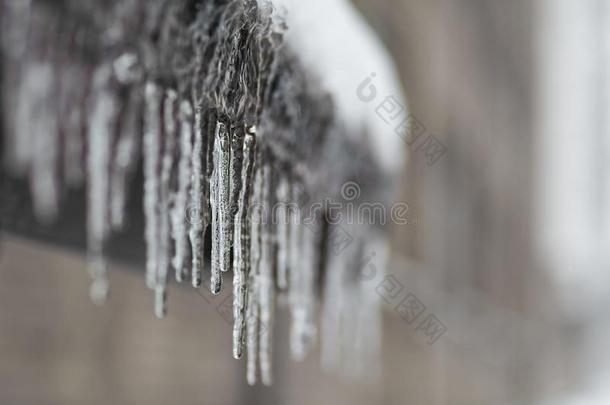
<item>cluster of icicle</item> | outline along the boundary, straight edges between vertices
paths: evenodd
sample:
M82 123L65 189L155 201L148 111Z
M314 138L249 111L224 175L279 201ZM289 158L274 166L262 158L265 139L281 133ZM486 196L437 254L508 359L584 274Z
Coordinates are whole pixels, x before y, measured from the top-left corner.
M340 254L332 254L327 245L332 227L316 216L305 225L303 207L318 198L320 185L332 179L324 152L350 150L335 127L330 97L312 84L288 50L281 47L281 24L275 24L271 9L256 1L134 0L99 2L92 0L41 1L34 0L0 0L2 23L2 76L4 117L14 169L29 174L35 212L46 222L57 216L64 189L86 184L88 199L87 238L92 300L103 301L109 289L104 243L112 232L125 226L125 202L139 159L143 155L145 234L147 248L146 283L154 291L155 315L166 316L169 278L201 287L205 268L210 267L212 293L219 294L232 270L234 303L233 356L238 359L246 352L248 382L270 384L273 318L278 294L286 295L291 317L291 349L294 359L303 359L316 343L320 311L323 361L330 368L343 368L354 374L369 372L379 350L380 316L373 285L364 286L357 274L365 252L384 252L383 241L367 229L348 228L355 241ZM336 168L335 185L349 174L347 168ZM204 259L206 236L212 241L209 261Z

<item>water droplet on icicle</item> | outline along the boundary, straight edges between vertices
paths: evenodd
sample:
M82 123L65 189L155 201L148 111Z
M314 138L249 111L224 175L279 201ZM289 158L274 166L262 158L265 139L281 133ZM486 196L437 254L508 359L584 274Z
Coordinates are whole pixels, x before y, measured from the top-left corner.
M94 302L104 302L108 289L107 265L103 255L104 242L109 232L109 203L111 148L114 132L120 112L118 100L110 87L111 69L105 65L98 68L94 76L89 116L88 141L87 172L87 183L88 187L87 198L88 205L87 218L89 272L93 280L91 288L91 297Z

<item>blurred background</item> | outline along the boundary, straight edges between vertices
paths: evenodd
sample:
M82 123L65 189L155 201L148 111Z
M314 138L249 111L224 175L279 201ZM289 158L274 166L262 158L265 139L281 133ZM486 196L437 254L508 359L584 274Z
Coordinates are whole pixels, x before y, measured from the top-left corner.
M516 404L610 404L610 182L610 4L603 0L375 0L359 0L354 2L381 37L396 60L413 117L446 147L446 154L432 166L414 145L403 145L410 155L401 200L407 202L414 220L394 228L390 285L371 284L385 300L382 375L375 381L353 381L322 372L316 352L301 364L289 361L285 310L280 312L274 340L275 384L270 388L246 386L243 362L231 359L231 329L219 308L224 297L213 300L188 288L172 288L169 318L158 322L151 309L152 299L141 272L126 263L114 262L111 267L112 294L107 305L99 307L90 302L84 254L3 232L0 255L0 404L166 404L172 402L191 404L281 403L286 404L428 404L439 405ZM424 308L416 320L405 310L404 304L414 302ZM137 250L142 247L117 244L116 249Z

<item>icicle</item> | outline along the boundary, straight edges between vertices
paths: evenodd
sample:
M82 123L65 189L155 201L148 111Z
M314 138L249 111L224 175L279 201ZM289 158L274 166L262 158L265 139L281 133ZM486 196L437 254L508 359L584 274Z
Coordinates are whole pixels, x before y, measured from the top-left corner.
M175 270L175 277L178 282L182 282L186 274L186 266L188 250L188 228L190 222L196 222L201 219L197 217L202 213L195 211L187 210L187 203L191 185L191 162L193 135L193 124L192 120L193 112L191 105L188 101L183 101L180 106L179 120L180 122L180 141L178 171L178 189L173 199L174 203L171 213L172 235L174 242L174 256L172 263Z
M363 232L355 237L355 241L340 254L330 254L327 259L327 268L325 281L324 305L322 313L322 366L329 371L341 371L346 375L354 378L375 377L379 370L379 355L381 335L381 319L379 297L374 288L370 288L370 280L362 277L363 273L371 270L361 266L374 266L376 273L383 270L387 253L386 240L374 235L375 230L368 230L366 236ZM376 264L364 263L363 256L364 252L373 252ZM377 279L383 279L383 274L376 274ZM356 233L356 229L350 229L349 233Z
M204 112L200 106L196 111L195 116L195 126L194 141L192 155L192 172L191 209L192 213L197 215L196 220L191 220L190 230L189 234L192 252L192 286L199 287L202 282L202 276L204 264L203 256L205 233L210 222L210 186L209 165L212 164L210 153L210 138L213 138L213 134L210 129L215 118L213 113L209 114L205 123L203 116ZM208 131L204 135L204 130ZM193 219L193 214L189 216Z
M319 218L313 217L306 218L308 223L304 225L303 221L299 221L297 216L296 226L292 226L292 235L290 287L289 296L292 320L291 331L291 350L293 358L298 361L302 361L315 342L317 330L315 320L316 305L315 288L315 278L317 271L317 259L320 234L320 225ZM293 189L293 201L301 201L301 190L298 184Z
M173 166L173 162L175 150L176 132L176 117L177 93L173 90L168 90L164 99L163 114L163 136L164 144L161 164L159 205L157 213L159 217L158 221L159 231L159 244L157 253L157 268L155 288L155 313L158 318L162 318L166 315L167 309L167 287L169 271L170 239L169 208L170 180Z
M28 30L30 26L32 10L32 0L5 0L1 5L2 14L0 17L0 43L3 54L12 59L20 61L26 51L28 43Z
M306 354L304 349L300 343L300 329L299 316L301 277L302 244L303 236L305 229L300 212L290 212L290 250L292 254L290 258L290 267L291 271L290 275L288 293L288 300L290 307L291 322L290 327L290 349L292 358L299 361L304 359ZM292 192L292 197L293 201L299 201L301 187L293 183Z
M304 227L300 213L293 211L290 215L291 226L290 227L290 250L292 254L290 258L290 264L291 272L289 280L289 302L291 318L290 335L290 345L292 358L299 361L304 359L306 354L304 348L299 344L300 326L297 321L298 317L299 305L300 271L302 253L301 248L301 242L303 237ZM298 202L298 188L293 186L293 199Z
M367 278L361 276L371 269L363 269L363 252L370 252L375 258L375 263L366 266L373 266L378 273L377 277L383 279L388 259L388 241L385 236L374 234L375 230L366 230L366 235L361 237L365 247L358 249L356 269L357 279L352 282L354 292L352 302L359 307L353 330L354 335L346 334L343 338L344 342L353 342L351 358L353 364L347 364L345 370L347 375L358 378L377 378L380 373L380 364L382 331L381 306L380 297L375 289L370 288L370 283ZM343 316L349 319L353 314L353 307L346 306Z
M278 207L277 214L277 237L278 253L277 257L278 261L277 270L277 284L279 289L283 290L287 289L288 285L287 275L288 271L288 261L290 257L290 211L297 208L289 203L291 195L290 184L286 177L282 176L279 181L277 192Z
M234 234L234 224L238 214L240 193L242 186L242 168L244 149L244 137L245 135L243 126L236 126L231 129L230 170L229 168L230 186L229 217L229 222L228 226L230 231L229 238L233 246L238 236Z
M256 375L258 355L259 327L259 301L258 303L259 290L258 277L251 272L248 283L249 287L247 306L247 380L249 385L252 385L256 384Z
M61 68L61 94L59 103L61 122L60 121L61 131L64 138L63 143L63 172L66 184L69 186L80 186L83 182L84 178L83 161L83 129L85 126L85 116L82 106L87 98L90 90L90 73L86 72L83 66L74 63L70 63Z
M233 338L233 356L237 359L242 357L246 319L245 315L248 293L248 279L250 271L250 219L248 215L250 204L250 196L252 184L252 177L256 144L256 140L253 127L246 135L243 144L243 163L241 173L241 182L242 186L240 191L237 205L238 209L234 226L234 263L233 267L234 275L233 285L234 293L233 311L234 315Z
M342 369L344 375L354 378L375 377L379 374L379 363L381 332L381 315L379 305L379 297L375 290L358 282L354 282L343 286L346 298L342 313L343 324L347 327L342 331L341 341L343 346L342 355L344 362Z
M30 98L29 102L33 104L33 109L29 111L30 115L20 118L28 121L28 126L31 130L29 141L32 142L25 147L32 149L31 163L31 173L30 178L34 209L38 219L44 222L49 222L55 218L58 212L59 196L59 178L58 174L59 160L59 137L56 104L52 101L56 98L55 89L55 70L51 63L45 62L33 65L26 80L32 80L26 86L32 86L31 93L26 96ZM23 133L18 134L24 136L28 139L27 135ZM37 118L32 120L32 116Z
M159 195L159 183L158 174L160 162L161 136L160 132L161 108L161 92L158 86L152 82L147 82L145 90L145 102L146 106L145 121L145 129L143 143L144 165L144 200L145 228L145 236L147 248L146 271L146 281L149 288L154 288L157 270L156 256L159 246L157 203Z
M92 94L92 106L90 114L90 124L88 130L88 150L87 165L88 191L87 195L88 205L88 216L87 221L89 268L93 281L90 292L92 300L99 302L103 301L107 295L108 287L107 267L103 255L103 244L109 230L109 176L111 155L110 151L112 139L119 113L119 106L116 98L109 88L109 83L111 76L111 71L107 65L98 69L94 77L94 88Z
M358 281L362 269L358 268L363 248L361 241L348 246L340 255L329 252L328 258L327 256L324 301L324 306L322 312L322 341L321 354L323 367L330 371L338 371L342 367L355 366L353 359L353 341L357 338L353 334L357 323L355 319L360 316L362 303L358 300L355 294L359 287ZM332 227L328 234L334 234Z
M358 336L356 334L359 327L359 322L362 317L362 311L366 309L358 299L364 298L360 296L357 286L345 283L342 287L345 291L345 301L341 308L341 334L340 343L341 353L340 357L342 361L339 370L347 376L356 377L362 373L362 367L360 363L359 354L356 349ZM352 316L348 316L348 310Z
M47 223L55 219L58 211L59 189L59 171L60 143L58 117L59 108L57 101L59 93L58 79L59 72L56 41L58 37L58 22L50 18L44 9L32 7L29 1L11 1L5 3L0 18L0 40L3 44L1 57L4 95L2 102L3 121L8 123L12 154L6 154L16 172L21 175L29 174L29 178L34 212L38 220Z
M122 230L125 225L125 216L126 202L128 190L128 182L135 170L135 166L138 160L140 132L139 122L140 118L140 102L141 96L138 90L132 90L126 101L121 122L119 137L116 148L113 166L113 173L111 181L111 219L112 229L116 231Z
M119 138L116 145L111 184L111 221L113 230L122 230L125 225L125 208L128 190L128 183L135 170L138 159L140 134L141 102L141 96L140 88L136 87L128 90L119 130ZM118 82L124 86L133 86L140 78L141 74L137 56L130 52L126 52L113 62L114 74Z
M220 229L220 221L218 209L219 202L218 189L218 180L219 170L215 168L212 174L210 185L210 200L212 217L211 224L211 236L212 240L211 245L211 289L214 293L214 282L220 280ZM215 140L213 158L216 166L219 161L217 150L218 144L218 140Z
M213 243L212 250L211 289L212 293L217 294L220 292L222 281L222 272L228 271L231 266L230 260L231 254L231 237L230 204L230 143L229 134L225 125L221 122L217 122L216 127L214 150L214 164L212 200L212 237Z
M41 71L40 67L34 64L27 66L23 74L17 97L15 128L14 130L17 135L13 136L13 169L22 175L28 171L32 158L33 151L31 147L34 133L33 122L30 118L34 116L34 103L44 97L44 88L48 87L50 78L45 81L44 76L50 76L50 72L44 73L48 68Z
M254 174L251 208L253 207L251 214L250 239L251 243L250 250L250 274L248 280L249 289L248 294L247 321L247 376L248 382L251 386L256 383L256 373L259 350L260 327L259 323L260 309L260 285L261 263L261 233L263 218L262 205L262 171L257 161Z
M259 348L260 352L259 357L260 361L261 379L264 385L268 385L272 384L271 356L271 345L274 303L274 298L273 257L273 249L274 245L273 236L272 221L268 219L262 222L261 231L260 286L259 292L260 310L260 322L262 327L259 326ZM262 189L261 193L264 210L270 210L273 205L271 189L271 170L270 163L265 161L269 158L265 155L263 159L262 176Z
M324 306L322 312L322 316L321 327L322 331L321 348L321 361L324 368L329 371L337 370L340 360L339 353L341 325L341 314L344 291L342 281L345 277L347 265L346 261L347 255L344 254L338 255L330 253L327 258L324 286Z
M220 222L220 270L227 273L231 268L232 233L231 208L231 179L230 175L231 161L231 139L227 127L221 123L217 127L217 132L216 136L219 141L219 160L217 181L218 211ZM213 290L220 292L221 274L217 274L218 279L217 282L212 281ZM214 278L214 272L211 277Z

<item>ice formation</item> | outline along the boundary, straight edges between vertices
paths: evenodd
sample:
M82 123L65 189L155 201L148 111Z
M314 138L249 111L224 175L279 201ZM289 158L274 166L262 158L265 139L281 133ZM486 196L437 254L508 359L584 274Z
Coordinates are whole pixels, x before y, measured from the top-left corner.
M276 13L272 4L251 0L121 0L102 2L94 0L67 0L60 2L0 0L2 51L2 90L6 141L12 166L19 174L29 173L35 211L42 221L55 218L64 188L86 185L88 196L87 236L92 298L102 302L109 289L104 243L111 234L125 225L125 205L141 155L142 159L146 285L153 290L155 315L165 317L170 277L202 289L205 266L211 267L210 291L218 295L232 271L233 311L233 356L240 359L245 352L248 383L271 384L273 322L279 295L285 296L291 319L290 341L292 356L301 361L321 339L325 366L353 371L362 370L363 359L373 359L380 342L379 307L372 288L360 285L357 264L364 245L383 251L384 235L374 224L349 227L353 243L343 252L336 251L325 215L308 215L316 202L341 199L341 184L357 179L363 194L384 200L391 185L386 176L398 160L378 158L384 154L371 140L367 123L348 122L342 114L346 94L332 94L337 90L313 68L311 58L299 57L299 40L282 41L286 30L283 13ZM295 21L291 39L304 27ZM206 238L211 238L211 252L205 252ZM366 176L358 177L364 167Z

